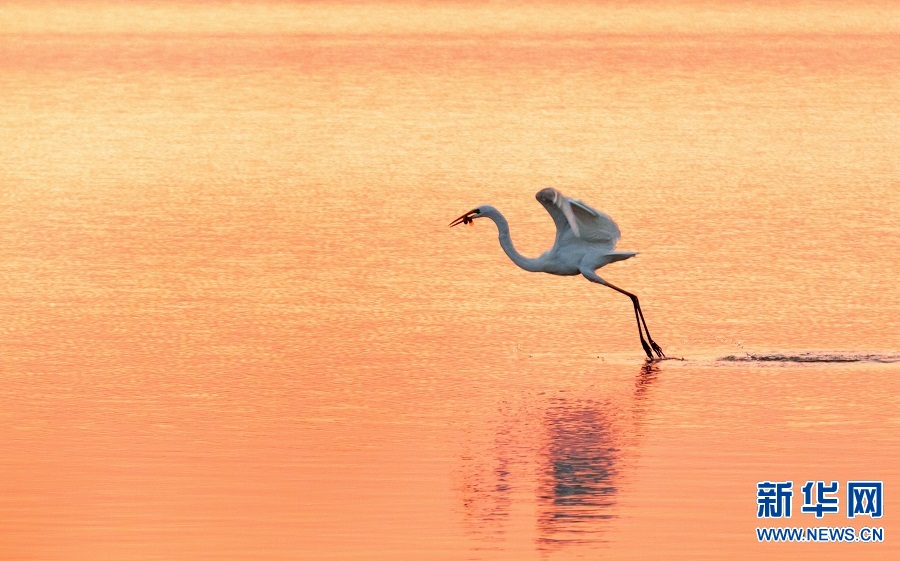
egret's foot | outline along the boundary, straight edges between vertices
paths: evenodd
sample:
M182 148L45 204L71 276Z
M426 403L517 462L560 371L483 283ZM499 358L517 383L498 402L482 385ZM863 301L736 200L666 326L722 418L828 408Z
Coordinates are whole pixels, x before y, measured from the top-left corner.
M653 354L652 353L651 348L646 341L642 338L641 339L641 343L644 350L647 355L648 359L653 360L654 358Z
M653 350L659 358L665 358L665 355L660 346L651 339L649 343Z

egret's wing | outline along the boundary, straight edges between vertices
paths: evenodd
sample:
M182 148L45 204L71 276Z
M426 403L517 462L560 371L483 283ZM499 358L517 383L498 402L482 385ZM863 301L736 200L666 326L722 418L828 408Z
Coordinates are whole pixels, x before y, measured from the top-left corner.
M540 191L536 194L536 198L548 212L556 225L557 231L557 241L561 239L563 235L569 232L573 223L565 213L562 207L562 202L565 198L560 192L553 188L548 187Z
M546 188L536 193L536 198L545 208L554 220L557 227L557 240L561 239L570 230L575 237L591 242L608 245L614 247L620 236L620 232L615 222L606 214L596 210L581 201L567 197L557 190L552 188Z
M587 241L615 246L621 235L617 224L605 213L598 211L578 200L565 197L564 213L574 221L573 230L576 236Z

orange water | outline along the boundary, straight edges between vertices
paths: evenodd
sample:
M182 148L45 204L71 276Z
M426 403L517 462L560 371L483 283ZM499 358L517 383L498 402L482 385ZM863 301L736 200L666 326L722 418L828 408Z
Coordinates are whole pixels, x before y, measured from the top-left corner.
M0 7L0 429L0 559L385 559L896 558L900 552L900 380L900 264L900 15L893 3L501 4L28 3ZM654 337L675 360L644 366L628 299L583 279L524 273L503 256L491 223L449 230L450 220L479 204L492 204L507 214L518 249L533 257L551 245L554 226L532 195L549 184L611 214L623 230L620 248L641 251L637 258L602 269L603 277L638 294ZM799 512L802 483L812 480L884 480L885 517L848 521L843 510L820 521ZM759 544L755 526L849 526L884 526L882 544ZM756 520L756 482L794 480L794 516L789 522ZM866 359L856 363L721 361L722 356L804 356Z

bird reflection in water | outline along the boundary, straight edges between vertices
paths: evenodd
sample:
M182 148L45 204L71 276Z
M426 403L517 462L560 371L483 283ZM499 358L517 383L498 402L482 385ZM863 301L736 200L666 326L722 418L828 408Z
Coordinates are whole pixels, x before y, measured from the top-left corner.
M633 404L633 416L635 428L635 437L640 437L643 433L643 417L648 408L648 393L650 388L657 378L659 371L659 367L657 363L649 361L642 366L641 371L636 381L635 386Z
M463 497L467 520L473 533L490 542L503 541L512 511L527 510L515 507L515 501L535 501L537 513L537 544L540 549L550 551L569 545L604 542L609 519L614 518L621 474L626 471L628 458L642 432L650 389L656 379L659 369L656 364L647 363L641 369L635 381L630 400L614 399L609 396L594 396L590 398L556 398L525 411L502 411L487 454L472 453L463 458L464 483Z
M659 368L655 363L649 362L643 365L635 382L630 420L620 404L556 399L547 410L545 423L549 438L545 455L545 473L539 494L538 541L545 550L567 544L603 541L604 521L615 517L614 508L618 492L618 478L624 467L627 453L636 443L635 439L641 436L649 389L656 378Z
M616 479L621 451L617 443L606 405L581 401L555 400L547 411L545 422L549 438L545 458L545 474L538 493L538 538L542 546L585 541L596 537L597 522L613 517L609 507L614 506L617 491Z

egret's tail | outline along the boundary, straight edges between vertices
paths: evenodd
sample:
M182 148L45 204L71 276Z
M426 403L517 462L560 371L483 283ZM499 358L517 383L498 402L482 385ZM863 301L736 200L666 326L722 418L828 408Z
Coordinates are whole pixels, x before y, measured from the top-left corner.
M625 260L635 256L639 253L638 252L622 251L614 251L606 254L606 262L607 264Z

